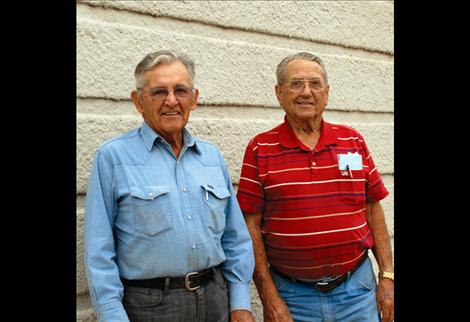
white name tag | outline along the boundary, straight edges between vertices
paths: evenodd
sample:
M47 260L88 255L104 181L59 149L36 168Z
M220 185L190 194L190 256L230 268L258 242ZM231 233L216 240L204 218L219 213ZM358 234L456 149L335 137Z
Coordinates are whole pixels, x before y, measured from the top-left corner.
M362 154L361 156L358 152L352 153L348 152L347 154L338 154L338 164L339 170L362 170Z

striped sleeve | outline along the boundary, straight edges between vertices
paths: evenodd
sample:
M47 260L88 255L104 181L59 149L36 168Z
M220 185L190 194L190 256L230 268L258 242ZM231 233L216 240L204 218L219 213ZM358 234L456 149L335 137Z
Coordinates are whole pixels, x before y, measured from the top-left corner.
M370 203L379 201L385 198L389 193L384 184L381 177L379 172L375 165L375 164L367 146L364 139L361 136L363 149L363 153L365 160L365 164L368 165L368 171L365 173L366 177L366 202Z
M258 145L256 139L252 139L247 146L244 156L242 165L239 185L237 193L237 197L240 207L244 211L254 213L262 213L264 208L264 189L261 181L259 177L259 171L257 155L257 149Z

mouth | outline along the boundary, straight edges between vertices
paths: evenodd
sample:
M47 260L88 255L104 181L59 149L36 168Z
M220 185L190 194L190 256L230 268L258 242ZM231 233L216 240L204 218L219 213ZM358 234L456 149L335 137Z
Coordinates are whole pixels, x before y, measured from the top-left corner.
M177 116L181 115L181 113L179 112L173 111L171 112L165 112L160 115L170 117Z
M300 101L295 103L298 105L303 106L314 106L314 103L312 102L308 102Z

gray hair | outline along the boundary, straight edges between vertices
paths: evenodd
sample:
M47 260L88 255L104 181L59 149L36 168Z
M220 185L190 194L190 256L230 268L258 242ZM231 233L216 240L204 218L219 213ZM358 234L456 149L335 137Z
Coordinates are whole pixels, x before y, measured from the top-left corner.
M193 85L195 77L195 67L194 63L187 55L183 53L179 53L175 51L167 50L162 50L146 55L140 63L136 67L134 75L136 83L136 87L140 88L145 85L144 72L154 69L158 65L164 63L168 63L176 61L180 61L185 67L190 77L191 86Z
M322 60L317 56L309 53L307 52L301 52L294 54L287 57L282 60L277 66L276 73L278 85L282 84L284 80L285 72L287 65L292 61L297 59L311 61L315 62L320 65L322 69L322 73L325 83L328 84L327 74Z

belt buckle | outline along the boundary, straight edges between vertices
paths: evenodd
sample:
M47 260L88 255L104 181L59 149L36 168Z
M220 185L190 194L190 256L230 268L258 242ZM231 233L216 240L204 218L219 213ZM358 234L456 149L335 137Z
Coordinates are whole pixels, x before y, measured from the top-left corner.
M316 288L323 292L329 291L331 287L331 283L332 285L335 281L334 279L333 281L323 282L317 282L316 284Z
M332 281L328 282L317 282L316 285L322 286L326 286L330 284Z
M331 283L331 281L326 281L324 282L318 282L317 281L316 286L320 291L324 291L329 289L329 287L328 287Z
M199 286L201 285L195 286L197 287L192 287L190 286L190 282L189 278L192 276L199 274L199 272L190 272L185 275L185 286L187 290L192 291L196 290L201 287Z
M341 283L343 282L342 279L343 278L345 274L344 274L329 280L317 282L316 285L317 288L321 291L325 292L329 291L333 289L337 286L339 285L338 282Z

